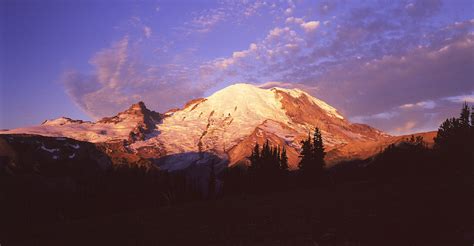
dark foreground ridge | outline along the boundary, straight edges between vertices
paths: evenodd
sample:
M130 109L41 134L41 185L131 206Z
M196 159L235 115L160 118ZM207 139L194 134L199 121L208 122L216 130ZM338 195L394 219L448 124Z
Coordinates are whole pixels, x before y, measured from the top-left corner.
M194 202L176 206L151 208L113 214L96 216L73 220L65 220L52 224L26 225L12 237L5 241L6 245L371 245L462 245L468 242L457 219L453 216L459 211L453 210L447 214L444 209L455 208L451 203L459 200L441 202L429 187L415 188L411 194L403 194L401 190L395 191L394 184L372 189L370 183L349 183L318 191L308 190L279 192L262 195L247 195L224 198L219 200Z

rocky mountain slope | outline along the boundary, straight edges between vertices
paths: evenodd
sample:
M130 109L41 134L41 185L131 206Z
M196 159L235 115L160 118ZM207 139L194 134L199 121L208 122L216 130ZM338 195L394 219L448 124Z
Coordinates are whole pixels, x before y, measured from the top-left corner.
M23 128L19 128L1 132L3 134L30 134L55 137L67 137L75 139L94 143L107 142L118 140L125 140L132 141L144 139L145 134L150 133L155 129L156 124L159 124L162 118L161 114L147 109L143 101L133 105L128 109L113 117L106 117L96 122L92 122L79 120L75 120L65 117L44 121L41 125Z
M183 108L171 110L163 114L157 113L146 108L143 102L135 104L125 111L113 117L104 118L96 122L87 122L62 118L45 121L42 125L0 132L0 134L15 134L22 133L56 137L65 137L95 143L116 163L137 163L145 160L166 170L174 170L186 168L192 165L201 165L212 160L221 167L228 165L245 164L252 149L256 142L261 144L268 139L272 145L278 145L286 148L289 156L290 167L296 169L301 142L316 126L321 129L328 156L327 160L330 164L336 161L357 158L366 158L377 153L387 145L400 140L400 137L393 137L367 125L350 123L335 108L299 89L286 89L280 88L264 89L248 84L234 84L217 92L206 98L195 99L187 103Z

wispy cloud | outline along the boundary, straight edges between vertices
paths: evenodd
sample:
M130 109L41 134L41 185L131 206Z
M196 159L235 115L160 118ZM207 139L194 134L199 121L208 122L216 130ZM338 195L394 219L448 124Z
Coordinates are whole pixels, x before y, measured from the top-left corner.
M289 24L293 23L297 24L301 24L305 23L303 19L303 18L292 17L288 17L287 19L286 17L285 23Z
M404 8L411 17L424 17L429 16L435 13L440 10L442 3L440 0L415 0L408 2L404 7Z
M214 9L206 10L196 17L190 22L189 23L189 27L191 32L205 33L211 31L214 26L223 21L227 18L227 13L221 8L217 8L219 9Z
M316 30L319 27L320 23L319 21L311 21L307 22L301 23L301 27L302 27L304 31L308 32L312 32Z
M257 0L253 1L219 1L217 7L205 9L194 13L192 20L184 23L184 26L179 27L176 29L184 31L184 35L189 35L197 33L200 34L204 34L210 32L219 25L225 23L236 24L240 24L244 21L265 11L267 14L276 15L281 14L278 12L288 13L288 15L292 13L296 5L292 1L284 2L272 1ZM284 7L288 6L288 8L277 11Z
M399 113L395 111L392 110L392 111L383 112L371 115L365 116L356 116L351 118L352 121L360 123L367 123L373 120L389 120L397 116L399 116Z
M133 45L127 35L124 38L107 48L96 53L89 62L95 69L93 73L87 74L74 71L68 71L63 76L63 81L66 91L70 95L74 102L93 118L97 118L112 115L139 101L145 101L150 108L157 110L164 111L174 107L178 107L191 98L199 97L213 84L209 83L193 84L194 79L200 79L197 71L178 64L166 64L159 66L152 66L143 64L134 52Z
M152 34L152 30L149 26L145 26L143 29L144 34L146 38L150 38Z
M296 24L300 25L302 29L306 32L312 32L316 30L320 25L320 21L311 21L305 22L303 18L292 17L288 17L285 21L286 24Z
M451 101L449 102L460 103L466 102L469 103L474 103L474 93L469 95L464 95L454 96L443 98L446 100Z
M461 95L459 96L447 97L434 100L420 101L422 102L404 104L397 107L392 108L387 111L367 116L359 116L351 117L351 120L361 123L367 123L376 126L382 126L390 133L396 135L408 134L412 132L431 131L437 129L441 122L447 118L458 115L460 111L462 103L467 102L472 98L468 95Z
M395 128L394 133L397 135L402 135L407 134L414 131L412 130L416 127L417 123L416 121L412 121L410 120L406 122L400 127Z
M415 103L410 103L399 106L399 108L404 109L412 109L417 108L428 109L432 109L436 107L436 103L432 100L426 100L428 101L423 101Z

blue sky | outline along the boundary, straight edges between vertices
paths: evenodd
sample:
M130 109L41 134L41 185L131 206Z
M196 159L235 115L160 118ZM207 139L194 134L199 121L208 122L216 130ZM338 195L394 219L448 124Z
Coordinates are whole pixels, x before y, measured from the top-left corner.
M90 120L112 115L142 99L149 108L162 112L174 107L180 107L190 99L206 96L219 89L237 82L247 82L267 86L295 87L303 89L334 106L351 120L369 124L393 134L401 134L435 129L444 118L457 115L462 101L474 102L474 2L459 0L445 1L431 0L381 1L303 1L163 1L21 0L0 2L0 128L11 128L39 124L44 120L62 116Z

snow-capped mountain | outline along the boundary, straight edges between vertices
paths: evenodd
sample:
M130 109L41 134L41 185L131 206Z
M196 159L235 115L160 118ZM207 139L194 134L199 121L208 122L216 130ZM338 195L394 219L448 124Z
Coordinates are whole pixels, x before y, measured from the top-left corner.
M143 102L132 105L129 109L113 117L107 117L95 122L75 120L65 117L44 121L41 125L23 128L19 128L1 132L0 133L7 134L16 134L21 133L57 137L67 137L82 141L95 143L106 142L117 140L131 140L144 139L145 134L153 131L155 127L161 120L162 116L156 112L148 110Z
M299 89L286 89L280 88L264 89L248 84L234 84L219 91L208 97L190 102L182 109L166 113L162 123L156 126L158 134L143 141L138 141L130 145L133 149L138 150L144 147L160 146L167 154L190 153L197 153L194 158L198 158L198 153L206 152L215 154L232 165L244 160L249 154L256 141L262 144L267 138L275 145L285 146L288 150L291 166L296 167L301 140L305 138L317 126L322 130L325 143L329 150L355 141L378 141L389 136L368 126L348 122L335 108ZM182 160L174 160L164 166L173 168L174 163L186 163ZM187 154L186 159L191 158Z
M296 168L301 141L316 127L321 128L329 162L348 158L367 157L379 147L378 143L385 143L393 137L366 125L350 123L333 107L301 90L278 88L264 89L248 84L235 84L221 90L206 98L195 99L189 102L181 109L176 109L160 114L146 108L143 102L135 104L125 111L113 117L104 118L96 122L88 122L63 118L48 120L38 126L3 131L1 134L13 134L22 133L56 137L67 137L78 140L96 143L115 159L147 159L164 169L173 170L185 168L193 164L207 163L210 158L217 158L221 164L234 165L241 162L245 162L256 142L261 144L268 139L272 144L287 148L291 168ZM373 147L362 149L351 147L355 143Z

